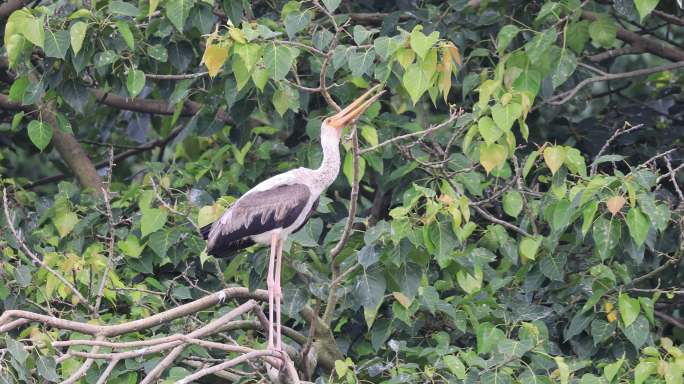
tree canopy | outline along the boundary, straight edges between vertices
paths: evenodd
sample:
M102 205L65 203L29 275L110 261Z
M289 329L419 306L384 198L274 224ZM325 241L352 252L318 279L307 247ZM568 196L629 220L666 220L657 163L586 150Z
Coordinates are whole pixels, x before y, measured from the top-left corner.
M674 0L438 1L54 0L10 0L0 5L0 184L3 194L0 234L0 381L86 383L256 382L281 360L264 352L263 311L267 248L254 245L230 260L208 256L199 229L217 219L232 202L262 179L298 166L317 167L322 157L319 142L321 120L380 82L388 92L344 133L341 175L323 195L314 217L286 242L283 303L287 352L294 364L282 381L401 383L682 383L684 372L684 196L682 192L684 129L684 13Z

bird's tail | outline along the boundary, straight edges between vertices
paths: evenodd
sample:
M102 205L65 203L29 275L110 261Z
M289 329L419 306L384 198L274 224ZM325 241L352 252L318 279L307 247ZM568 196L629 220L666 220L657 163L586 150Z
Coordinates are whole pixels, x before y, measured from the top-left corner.
M200 232L204 240L207 240L212 227L213 223L211 223L200 228Z
M231 259L236 256L237 252L254 244L252 240L248 238L245 238L233 241L222 241L219 237L219 240L212 248L207 250L209 254L219 258ZM207 240L213 224L213 223L204 226L200 228L200 232L204 240Z

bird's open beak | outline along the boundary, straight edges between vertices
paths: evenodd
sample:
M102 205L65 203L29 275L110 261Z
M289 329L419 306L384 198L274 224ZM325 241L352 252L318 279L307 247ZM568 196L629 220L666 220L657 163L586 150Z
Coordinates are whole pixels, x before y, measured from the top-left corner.
M334 128L341 129L357 120L373 102L375 102L385 91L380 89L382 84L378 84L367 91L348 106L330 118L328 124Z

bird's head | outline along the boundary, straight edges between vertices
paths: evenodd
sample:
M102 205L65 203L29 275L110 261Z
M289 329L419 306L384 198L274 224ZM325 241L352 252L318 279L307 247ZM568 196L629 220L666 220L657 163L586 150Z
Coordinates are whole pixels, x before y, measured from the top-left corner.
M338 140L341 137L343 128L353 123L364 113L366 109L382 95L385 91L381 89L381 84L378 84L371 88L345 108L336 114L325 119L322 124L321 131L322 134L334 134Z

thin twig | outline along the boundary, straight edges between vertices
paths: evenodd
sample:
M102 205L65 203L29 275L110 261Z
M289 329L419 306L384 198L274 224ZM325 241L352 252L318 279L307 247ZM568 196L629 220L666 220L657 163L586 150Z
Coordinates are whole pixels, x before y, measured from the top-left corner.
M583 80L576 86L570 90L557 95L543 102L554 105L560 105L566 103L576 95L583 88L593 83L597 82L622 79L647 75L660 72L668 71L684 67L684 61L677 62L651 68L647 68L620 73L608 74L593 77Z
M339 266L336 261L336 259L348 241L355 221L360 180L360 156L358 134L357 126L353 123L351 136L352 142L352 157L353 161L352 184L347 221L341 236L338 242L330 253L330 262L332 271L332 275L328 298L322 319L325 324L329 326L331 322L337 300L337 288L340 282L336 280L339 273Z
M102 189L102 194L106 210L106 214L109 227L108 250L108 255L107 260L99 286L96 297L93 316L97 317L106 284L108 280L108 275L114 261L114 254L115 256L114 245L116 236L115 227L110 201L110 191L112 175L114 163L114 157L113 148L110 146L109 155L109 168L107 178L105 185Z
M192 79L202 77L208 75L208 72L198 72L200 73L178 74L151 74L145 73L145 78L155 80L179 80Z
M454 121L463 115L463 111L464 110L460 109L455 112L451 113L448 119L440 123L441 124L434 125L424 130L419 131L397 136L390 139L384 141L376 145L367 148L361 149L359 153L362 155L371 152L388 145L399 141L420 136L424 136L429 134L440 129L450 126L453 121Z
M684 195L677 182L676 178L675 173L670 160L670 156L668 155L663 158L665 162L668 169L668 173L671 181L679 198L679 205L677 206L683 206L684 204Z
M598 164L596 160L601 157L610 146L613 141L618 137L622 135L626 134L641 128L645 124L639 124L634 126L630 126L628 122L624 122L623 126L619 130L618 128L605 143L596 155L592 164L591 163L590 175L595 175L597 171Z

